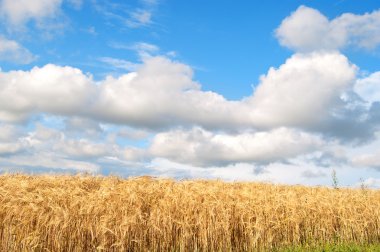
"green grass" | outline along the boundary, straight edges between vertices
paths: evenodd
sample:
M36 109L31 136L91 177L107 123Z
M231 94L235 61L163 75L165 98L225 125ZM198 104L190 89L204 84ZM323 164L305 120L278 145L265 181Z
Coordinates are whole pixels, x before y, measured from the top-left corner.
M380 252L380 244L362 244L348 243L344 243L342 244L325 244L321 245L303 246L294 246L272 250L272 251L277 252L302 252L306 251L315 252Z

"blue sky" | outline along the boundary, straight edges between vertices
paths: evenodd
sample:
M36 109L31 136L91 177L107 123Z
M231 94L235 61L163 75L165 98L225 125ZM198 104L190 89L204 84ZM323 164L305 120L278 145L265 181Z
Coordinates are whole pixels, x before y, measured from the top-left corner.
M31 2L24 0L0 0L0 169L4 171L45 172L73 172L88 171L101 174L136 175L149 175L182 178L220 178L228 180L254 180L294 184L331 185L331 170L336 169L342 185L356 186L361 181L372 187L380 187L380 130L379 103L380 99L380 4L376 0L361 2L345 0L329 1L242 1L238 4L231 1L191 1L145 0L123 1L81 0L40 0Z

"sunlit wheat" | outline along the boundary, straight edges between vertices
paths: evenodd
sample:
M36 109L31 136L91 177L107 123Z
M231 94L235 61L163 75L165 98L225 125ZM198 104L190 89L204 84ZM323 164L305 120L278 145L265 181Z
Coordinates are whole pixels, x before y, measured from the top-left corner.
M365 189L332 189L321 187L287 186L255 183L228 183L220 181L177 181L145 177L124 180L116 177L2 175L0 179L0 251L148 251L231 251L264 250L277 247L307 244L335 242L380 243L380 191Z

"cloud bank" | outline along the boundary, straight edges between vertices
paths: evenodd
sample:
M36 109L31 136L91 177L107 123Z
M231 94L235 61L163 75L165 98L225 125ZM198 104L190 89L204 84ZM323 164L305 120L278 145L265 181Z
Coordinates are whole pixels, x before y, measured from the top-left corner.
M139 66L137 71L128 73L116 78L110 76L101 81L94 81L90 75L86 75L79 69L54 65L50 64L42 67L35 67L29 71L20 71L0 72L0 95L2 103L0 110L0 120L12 122L25 120L37 113L49 113L61 116L81 116L105 122L154 129L175 127L199 126L210 129L272 129L278 127L297 127L307 129L313 129L335 119L334 111L343 108L346 102L341 97L346 92L351 92L355 82L356 66L352 65L345 56L338 53L311 53L307 54L295 54L277 69L271 68L266 75L262 76L256 89L252 95L239 101L226 100L222 95L209 91L202 91L200 84L193 80L193 70L188 66L161 56L148 58ZM363 87L363 80L360 81L359 88Z
M301 6L281 23L275 32L280 44L295 50L294 54L278 67L272 67L260 77L252 93L239 100L230 100L215 92L202 90L202 84L195 79L193 69L188 65L160 54L158 46L141 42L127 48L137 51L141 58L138 63L104 56L99 60L113 67L126 70L119 77L108 76L96 81L91 74L74 67L49 64L28 70L0 71L0 165L14 169L24 166L45 168L102 172L106 169L122 173L135 174L147 173L160 175L187 176L208 176L240 179L245 178L281 181L281 176L291 179L286 173L287 169L297 171L297 181L326 177L325 167L338 167L350 165L356 169L371 167L378 171L379 163L376 147L368 147L379 142L380 110L380 76L378 71L359 78L360 69L338 50L352 46L371 50L380 44L379 17L378 11L361 15L347 13L330 20L315 9ZM0 7L9 22L16 25L45 18L55 14L63 1L38 2L34 7L27 5L13 12L13 2L2 1ZM0 46L0 60L5 50L10 56L6 60L33 59L31 53L16 42L2 39ZM146 8L152 8L156 1L142 1ZM126 46L113 44L121 50ZM369 148L364 155L361 150ZM138 22L151 22L145 19Z

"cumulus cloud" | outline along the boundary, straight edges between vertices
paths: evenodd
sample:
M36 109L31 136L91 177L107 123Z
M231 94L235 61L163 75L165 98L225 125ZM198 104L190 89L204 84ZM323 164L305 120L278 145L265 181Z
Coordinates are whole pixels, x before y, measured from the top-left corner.
M0 120L7 121L19 121L27 119L30 114L34 112L44 112L62 115L71 114L81 114L82 105L91 103L90 99L93 93L94 86L90 77L83 74L80 70L69 67L61 67L49 64L41 68L35 67L29 71L20 71L0 72Z
M24 150L26 146L24 142L20 141L19 140L18 138L21 133L20 129L17 127L13 125L4 124L0 124L0 156L9 156L20 152Z
M204 130L200 128L195 128L189 131L177 130L157 134L154 138L150 150L153 156L162 157L180 163L184 163L201 166L223 165L242 162L248 163L252 162L265 164L276 161L288 159L315 150L322 145L323 141L318 137L294 130L282 128L267 132L244 133L233 135L222 133L215 133Z
M114 144L103 141L99 143L89 140L89 137L85 138L86 135L82 135L82 139L75 136L71 137L65 130L59 130L39 124L37 124L35 130L27 133L29 134L22 140L28 143L29 148L34 149L40 152L48 152L52 151L62 157L81 159L90 159L108 156L109 155L119 155L120 149Z
M35 20L33 21L40 22L46 18L51 18L55 16L59 11L63 0L35 0L31 1L27 0L0 0L0 12L2 17L5 18L8 23L13 26L21 26L30 20Z
M72 116L64 119L64 129L67 135L75 137L81 136L89 138L96 138L100 136L104 133L104 131L99 122L87 118L75 116Z
M284 126L314 129L334 118L334 110L343 106L345 102L340 98L344 92L351 89L355 79L356 67L349 62L346 57L338 53L311 53L309 54L297 54L293 56L277 69L271 68L267 75L263 76L252 96L239 101L229 101L219 94L210 91L206 92L201 90L200 84L194 81L192 69L186 65L170 60L161 56L147 58L137 71L115 78L110 77L104 80L99 87L98 98L93 117L110 122L150 128L162 128L176 126L190 126L197 125L211 129L243 129L248 127L268 129Z
M380 170L380 153L378 152L379 153L369 154L363 154L356 156L352 158L352 164L356 166L367 167L371 167Z
M0 142L8 141L10 142L14 140L19 134L19 130L16 126L12 125L4 124L0 124Z
M302 6L282 22L276 33L280 43L297 51L280 66L270 68L266 74L262 75L251 94L240 100L232 101L215 92L202 90L202 85L195 80L192 67L159 54L160 50L157 46L146 43L127 44L110 44L112 48L135 50L140 56L142 62L134 63L126 60L107 57L99 58L103 63L125 71L117 77L109 76L101 80L94 80L91 75L73 67L50 64L21 71L0 71L0 164L9 167L34 167L100 171L115 165L120 172L124 169L144 169L152 174L186 177L199 177L302 182L306 180L328 180L327 172L320 167L341 167L348 164L358 167L380 167L380 161L375 147L364 153L354 153L351 163L347 161L350 151L373 140L380 127L380 74L377 72L357 80L358 68L337 50L349 45L372 49L378 45L378 12L361 15L345 14L331 21L316 10ZM36 7L24 6L4 16L12 25L21 25L33 20L37 22L53 16L58 12L62 1L36 1ZM12 57L28 59L28 51L14 41L0 39L0 60L4 51L12 51ZM132 19L140 25L150 24L152 7L157 1L141 0L142 7ZM0 1L1 11L8 13L16 5L6 0ZM128 19L107 12L109 16L124 22ZM40 11L38 6L44 4L54 6ZM60 120L46 120L42 119L53 115Z
M193 70L188 66L162 56L148 57L137 67L136 71L124 74L116 78L109 76L103 80L96 82L90 76L75 68L52 65L36 67L29 71L20 71L0 72L0 119L4 121L22 121L36 113L48 113L57 115L82 117L98 121L154 129L161 129L182 126L186 127L199 126L208 129L241 130L252 128L263 130L281 127L294 127L314 131L329 131L333 136L335 128L359 115L362 111L349 109L346 105L351 102L344 98L343 94L352 90L354 84L357 67L351 64L346 57L338 53L319 53L295 54L277 69L271 68L266 75L262 76L258 85L252 95L239 101L229 101L218 93L202 90L200 84L193 80Z
M329 184L331 179L329 172L323 171L329 175L327 176L321 176L317 179L315 176L309 177L305 177L305 171L309 170L313 172L320 171L320 168L304 163L296 164L274 163L268 165L263 168L253 164L243 163L232 164L220 167L212 166L206 167L202 167L170 161L170 160L162 158L155 158L150 164L151 174L156 176L182 178L197 178L220 179L228 181L256 181L277 183L319 185L320 183Z
M153 157L146 149L144 149L130 146L126 148L125 147L123 158L129 161L136 162L146 162L150 161Z
M148 59L137 71L123 75L118 78L108 77L99 83L95 83L90 76L84 74L78 69L70 67L62 67L50 64L43 67L35 67L29 71L20 71L0 72L0 119L4 121L21 121L33 113L43 112L61 115L73 115L90 117L113 123L119 123L151 127L168 125L184 120L188 117L197 117L190 114L203 107L199 102L208 101L214 112L217 108L213 101L221 103L225 102L224 98L217 94L200 91L199 85L192 80L192 70L186 65L168 60L162 57L154 57ZM206 112L202 120L207 120Z
M20 64L28 64L34 61L36 58L29 50L25 48L17 42L13 40L9 40L5 38L0 36L0 61L6 61L15 63Z
M4 163L9 164L16 170L19 168L23 168L24 171L27 167L32 170L26 170L32 173L34 169L39 169L43 168L47 169L56 169L57 171L64 170L80 171L91 172L96 172L100 169L99 165L94 163L74 160L61 157L60 156L50 152L36 152L29 155L19 155L6 158L0 158L0 163Z
M267 74L261 77L261 82L250 99L249 102L253 110L253 119L257 124L269 127L289 125L287 126L308 127L322 123L327 120L332 116L333 109L343 102L340 97L342 93L351 88L355 79L356 67L350 63L346 57L338 53L312 53L310 54L295 54L277 69L271 68Z
M105 141L97 142L90 140L83 135L81 139L76 136L70 137L65 130L60 130L52 127L48 127L36 122L34 130L29 130L25 128L18 130L14 129L12 125L3 125L0 129L4 129L9 132L0 139L0 165L26 169L52 169L78 171L85 171L96 172L100 170L100 160L113 156L114 159L123 158L123 152L122 148L114 143Z
M244 181L261 180L261 181L265 180L270 181L260 174L256 174L256 167L252 164L241 163L237 164L229 165L222 167L199 167L187 164L180 163L171 161L167 159L161 158L155 158L149 165L152 174L156 176L164 177L185 178L189 179L194 178L223 179L229 181L237 180Z
M17 143L0 143L0 156L5 155L9 155L14 154L22 150L23 146L21 144Z
M151 133L149 131L140 129L124 128L123 128L119 130L117 134L117 137L130 139L133 140L142 140L148 138Z
M200 83L194 80L193 71L188 65L160 56L141 57L143 62L136 64L125 60L104 57L99 60L130 72L117 77L107 76L104 80L97 81L77 68L49 64L42 67L35 67L28 71L18 71L0 72L0 120L7 122L22 122L42 113L64 117L64 133L52 129L37 130L10 146L9 140L2 142L3 149L13 150L5 154L13 156L18 154L26 145L45 156L48 164L58 160L76 161L95 160L107 157L115 158L124 162L148 162L160 158L176 163L200 167L213 167L233 165L244 163L263 165L284 161L314 152L330 142L344 139L369 138L380 121L380 116L376 108L380 97L376 92L379 80L377 73L356 81L357 68L343 55L335 51L305 52L315 49L308 39L320 37L320 32L336 20L330 22L320 13L310 8L302 7L284 21L277 31L281 39L291 39L286 44L301 50L277 68L272 68L262 77L251 95L241 100L232 101L215 92L203 91ZM294 34L287 37L288 29L296 33L304 29L291 26L303 15L310 18L303 23L313 27L300 43L292 41ZM326 49L337 49L349 42L333 37L339 33L332 32L321 45ZM145 43L139 43L127 48L148 54L159 51L158 47ZM122 138L140 141L153 137L147 148L115 143ZM106 123L131 127L111 134L99 124ZM322 174L310 169L303 172L300 177L322 176ZM357 158L356 163L369 162L367 158ZM6 139L10 134L5 129L2 138ZM48 148L60 154L55 158ZM90 137L99 141L89 141ZM339 45L328 48L327 45ZM158 133L152 137L152 131ZM134 127L143 129L138 131Z
M70 139L63 141L54 147L56 148L54 149L61 151L66 154L70 157L74 157L89 158L106 156L108 153L112 153L115 152L106 145L107 144L103 144L91 143L89 140L85 139L73 140L75 139Z
M244 118L241 114L232 113L234 108L238 108L238 104L226 101L224 97L218 94L211 92L204 92L200 90L200 85L192 79L193 75L192 69L186 65L172 61L163 57L153 57L146 60L137 72L130 73L116 78L107 78L100 87L99 98L94 110L99 118L110 122L152 128L156 128L165 127L182 124L199 124L210 127L224 124L229 125L234 122L235 117ZM229 114L231 122L227 122L226 117Z
M328 20L328 18L315 9L304 6L301 6L288 17L282 21L281 25L276 31L276 35L282 45L297 51L334 50L340 49L346 46L355 46L360 48L371 49L377 47L380 43L380 11L378 10L371 13L366 13L362 15L357 15L350 13L346 13L332 20Z
M380 72L376 72L364 78L360 79L358 79L354 87L354 91L364 100L370 103L371 104L375 102L379 102L380 100Z
M304 170L306 171L302 172L302 176L306 178L313 178L326 177L327 175L326 173L318 169L311 170L311 169L309 170Z

